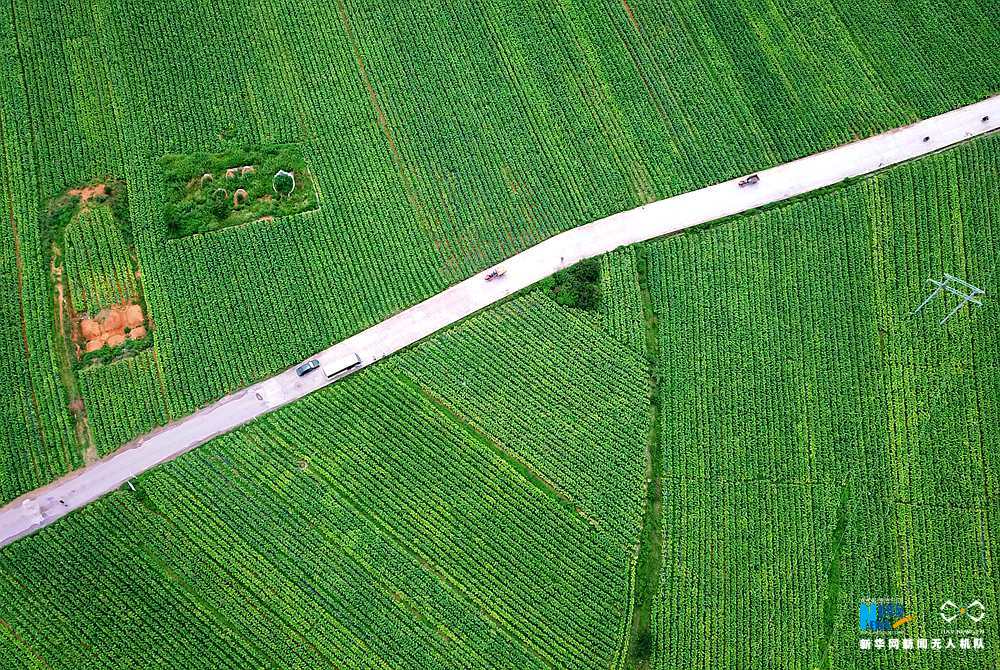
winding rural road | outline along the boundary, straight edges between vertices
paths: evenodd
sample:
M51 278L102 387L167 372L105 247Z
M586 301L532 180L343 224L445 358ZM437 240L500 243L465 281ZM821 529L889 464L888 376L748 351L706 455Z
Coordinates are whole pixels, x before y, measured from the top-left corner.
M799 195L943 149L1000 127L1000 95L923 121L759 172L759 184L742 188L733 180L696 190L589 223L550 238L504 261L506 275L500 281L486 282L482 272L317 354L320 361L330 361L355 353L361 357L361 368L424 338L580 260ZM33 532L117 488L135 476L258 417L338 380L325 378L320 370L300 379L291 369L222 399L192 415L135 440L118 451L51 484L24 495L0 509L0 547Z

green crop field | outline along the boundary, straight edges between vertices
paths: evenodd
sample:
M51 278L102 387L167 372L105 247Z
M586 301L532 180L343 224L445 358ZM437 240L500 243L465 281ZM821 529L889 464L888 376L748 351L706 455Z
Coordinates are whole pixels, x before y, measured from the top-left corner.
M560 306L544 285L497 305L378 365L167 463L70 517L0 551L1 667L292 667L825 668L896 667L890 657L858 651L857 603L874 595L900 598L917 614L912 635L935 636L940 599L996 600L997 519L990 503L1000 488L995 432L999 397L997 317L987 304L938 325L950 306L941 301L919 315L909 314L927 293L926 278L952 269L996 291L999 212L990 178L1000 166L1000 138L992 137L768 211L609 254L601 259L602 304L596 313ZM127 360L133 378L109 382L132 390L148 382L151 351ZM998 651L993 646L961 657L965 668L996 668ZM912 667L937 668L944 657L913 651ZM659 456L648 492L646 449ZM995 619L987 619L985 639L1000 636ZM122 420L109 408L101 410L109 426ZM656 512L642 499L651 490Z
M138 407L162 406L169 420L279 370L553 233L633 206L774 164L980 99L1000 85L1000 32L990 7L981 3L851 2L730 3L652 0L547 3L413 2L400 12L353 2L173 2L154 12L135 0L99 0L89 4L16 1L0 9L0 79L3 196L19 243L3 245L8 301L22 304L25 346L15 344L21 309L11 312L10 343L0 354L33 427L5 435L15 453L0 477L4 500L78 465L86 444L83 412L66 411L77 394L50 374L59 363L40 207L76 186L120 180L127 184L129 216L154 347L159 398L134 400ZM275 145L296 144L315 187L318 210L282 216L297 208L252 209L264 219L178 239L163 156L222 178L214 159ZM92 441L109 445L131 432L117 429ZM210 218L190 224L196 231L216 227ZM221 211L225 225L246 219Z
M829 667L896 667L889 656L879 665L859 651L858 602L871 597L901 598L917 613L912 632L932 639L942 628L935 612L945 599L996 602L1000 518L993 503L1000 492L1000 462L996 428L1000 419L1000 319L991 305L964 309L943 326L938 323L957 302L940 297L915 316L910 314L932 290L925 280L948 273L969 279L992 295L1000 286L1000 209L995 182L1000 170L1000 138L994 136L774 211L650 244L652 295L659 323L663 518L663 561L656 604L656 668L675 668L710 658L714 668L817 667L826 654ZM963 667L995 667L999 658L995 645ZM997 618L984 621L988 639L998 639ZM912 667L939 667L937 659L911 660ZM733 646L733 639L745 636L749 645Z
M482 314L416 348L401 361L364 372L136 479L134 491L124 488L37 536L0 551L0 635L15 665L41 656L52 667L87 668L109 663L171 667L397 667L606 667L623 659L629 606L630 570L641 493L642 423L626 421L615 411L639 413L647 403L644 366L609 335L536 293ZM445 369L471 349L486 349L490 331L525 331L520 351L499 350L479 363L480 383L502 398L505 383L519 383L530 389L519 406L529 417L578 425L580 431L536 445L519 442L526 433L547 431L543 423L517 431L493 422L472 397L483 388L455 388ZM545 384L552 374L560 374L558 394ZM164 645L159 636L167 626L176 638ZM583 339L594 347L576 361ZM619 445L621 453L604 453L605 445ZM610 375L617 365L628 374Z
M1000 288L1000 139L993 136L788 203L582 262L370 368L184 455L0 552L0 669L43 668L838 668L897 667L895 652L859 650L858 602L881 597L905 600L914 636L935 636L940 601L984 602L986 649L955 656L918 651L905 661L914 668L997 668L1000 648L997 520L1000 326L993 301ZM10 501L238 389L265 378L545 239L601 217L765 168L984 99L1000 91L1000 20L987 0L750 1L672 0L449 1L175 0L171 2L15 0L0 7L0 204L0 504ZM985 288L984 302L938 324L954 303L943 295L911 314L946 272ZM131 307L139 319L112 334L107 320Z

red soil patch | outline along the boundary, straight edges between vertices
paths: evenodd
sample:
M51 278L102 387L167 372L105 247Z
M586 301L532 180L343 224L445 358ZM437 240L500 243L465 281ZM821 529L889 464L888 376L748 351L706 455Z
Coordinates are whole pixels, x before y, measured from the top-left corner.
M85 318L79 321L78 337L85 342L84 347L85 352L97 351L105 346L114 348L125 343L126 339L138 340L148 334L145 325L145 317L140 305L128 303L124 303L103 309L93 318ZM130 331L125 333L126 327Z
M124 325L123 310L115 309L102 309L97 315L96 320L101 326L102 333L106 335L113 334L124 329Z
M80 323L81 335L86 340L92 340L101 336L101 326L95 320L89 319L85 319Z
M129 305L125 310L124 316L125 326L133 329L142 326L144 319L141 307L137 305Z
M104 183L100 183L92 185L71 189L67 193L74 196L79 196L81 204L85 203L94 197L110 195L110 189Z

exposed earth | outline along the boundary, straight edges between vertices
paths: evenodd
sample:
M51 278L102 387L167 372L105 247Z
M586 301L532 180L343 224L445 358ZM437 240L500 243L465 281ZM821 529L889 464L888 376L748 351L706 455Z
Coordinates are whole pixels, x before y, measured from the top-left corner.
M66 192L69 196L78 196L81 205L94 198L110 195L110 189L105 183L99 183L72 189Z
M84 342L83 349L86 352L96 351L106 346L113 348L124 344L127 339L138 340L146 335L145 319L141 306L131 303L125 303L104 309L92 318L83 318L79 325L80 338Z

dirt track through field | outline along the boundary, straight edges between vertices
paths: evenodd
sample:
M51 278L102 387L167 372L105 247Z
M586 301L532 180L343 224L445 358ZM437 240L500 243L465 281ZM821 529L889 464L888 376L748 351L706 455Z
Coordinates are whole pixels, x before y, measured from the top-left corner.
M404 348L570 265L624 246L678 232L691 227L769 205L928 154L1000 128L1000 95L923 121L758 172L759 183L745 188L730 180L633 209L560 233L502 262L507 274L499 281L485 282L487 269L315 355L322 363L356 353L363 362L351 373ZM0 547L34 532L111 491L141 473L343 377L325 378L320 371L299 379L292 368L238 392L128 444L112 454L0 508Z

